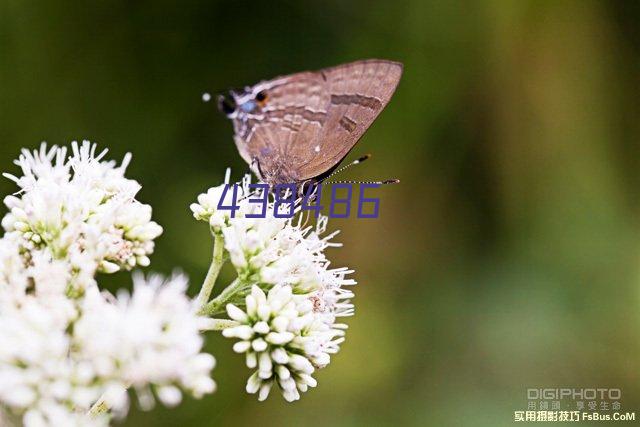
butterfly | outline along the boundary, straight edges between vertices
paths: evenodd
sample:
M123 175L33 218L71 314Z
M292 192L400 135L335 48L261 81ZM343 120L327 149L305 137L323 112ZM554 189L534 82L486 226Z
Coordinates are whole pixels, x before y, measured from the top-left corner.
M218 108L233 122L235 143L241 156L260 180L271 185L291 183L320 182L334 171L389 102L399 83L403 69L402 63L386 60L366 59L315 71L308 71L277 77L218 97Z

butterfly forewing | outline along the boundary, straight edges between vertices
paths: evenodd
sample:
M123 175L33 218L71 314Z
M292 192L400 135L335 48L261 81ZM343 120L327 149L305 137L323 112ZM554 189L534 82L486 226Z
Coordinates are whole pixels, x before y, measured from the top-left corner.
M262 179L271 183L299 182L318 177L333 169L348 153L388 103L396 88L402 72L402 64L383 60L365 60L325 69L315 72L302 72L260 83L249 89L248 93L255 94L260 92L266 96L264 103L255 111L245 114L240 112L234 120L236 144L242 156Z
M337 165L355 145L388 103L396 88L402 72L401 65L390 61L368 60L336 67L324 71L329 84L328 91L330 95L326 108L327 119L317 140L310 143L309 151L314 153L307 163L297 167L297 176L303 181L323 174ZM300 149L305 150L301 143Z

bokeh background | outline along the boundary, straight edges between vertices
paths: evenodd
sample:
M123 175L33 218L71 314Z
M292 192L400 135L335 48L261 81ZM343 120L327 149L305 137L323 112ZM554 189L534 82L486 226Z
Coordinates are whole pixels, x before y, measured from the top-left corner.
M205 226L192 220L188 206L198 193L220 182L228 165L239 177L246 169L233 144L231 126L200 94L253 83L277 75L371 57L394 59L405 63L405 74L393 100L350 156L373 153L373 160L344 174L343 179L400 178L401 184L380 189L381 215L377 220L332 220L331 227L342 229L343 248L330 251L334 263L356 269L357 313L349 322L348 339L329 367L318 374L319 386L292 405L274 395L264 404L243 392L248 371L227 340L211 333L206 345L217 356L218 393L201 400L189 400L175 410L159 408L147 414L134 409L124 426L308 425L357 426L497 426L513 424L513 411L526 409L526 387L613 387L622 389L622 410L640 410L640 107L638 100L640 84L640 2L579 1L288 1L48 1L2 0L0 7L0 170L17 172L11 161L22 147L35 147L43 140L58 144L85 137L111 149L111 158L120 159L128 150L135 156L128 175L144 184L139 199L154 206L154 218L165 227L152 260L152 269L167 273L180 266L192 277L194 294L208 267L211 243ZM130 285L127 273L101 279L110 288ZM10 181L1 180L0 194L14 192Z

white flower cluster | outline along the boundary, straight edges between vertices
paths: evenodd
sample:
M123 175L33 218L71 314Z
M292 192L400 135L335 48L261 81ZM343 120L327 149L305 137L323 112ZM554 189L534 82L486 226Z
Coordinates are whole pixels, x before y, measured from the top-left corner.
M230 181L230 169L226 170L224 183L219 186L210 188L206 193L200 194L197 198L198 203L193 203L190 207L193 213L195 219L208 222L212 231L218 233L224 227L228 226L231 215L230 211L217 209L219 205L230 206L234 198L233 194L234 190L230 188L226 188ZM236 202L239 202L243 208L237 215L242 216L251 211L248 202L245 197L248 193L248 187L251 178L250 175L245 175L241 184L236 187Z
M195 307L185 295L188 281L184 275L177 274L167 280L155 274L146 278L140 274L134 274L134 289L131 295L126 292L120 292L115 300L109 301L98 294L88 295L83 301L82 310L83 314L74 325L73 334L80 344L83 358L90 362L98 377L120 388L131 386L137 390L143 408L153 407L153 401L148 389L148 384L153 384L161 401L168 406L175 406L181 402L181 388L188 391L196 398L215 391L215 382L208 376L215 364L215 359L209 354L200 352L204 341L199 332L204 319L194 315ZM123 408L122 404L127 402L118 401L111 405L114 409Z
M77 363L70 357L72 341L66 331L71 321L63 317L36 298L28 297L18 306L4 303L0 309L0 397L0 403L21 420L25 426L46 426L63 425L68 426L95 425L106 425L109 421L105 416L91 420L87 415L88 408L100 397L101 389L89 365Z
M227 306L228 316L242 324L224 331L225 336L241 339L234 347L235 352L246 353L248 368L259 368L250 378L247 384L247 392L258 392L261 400L267 397L272 384L277 383L288 401L299 399L299 393L316 384L310 374L329 363L329 354L337 353L347 325L336 322L336 317L353 315L353 306L348 300L355 295L345 287L356 283L346 276L353 272L345 268L331 269L324 252L327 247L340 245L329 241L337 232L321 238L326 229L327 217L320 217L315 227L301 225L303 215L299 214L293 219L274 218L273 203L269 202L266 218L248 218L247 214L256 212L262 207L248 201L250 176L245 176L239 186L236 203L238 208L233 219L227 210L218 210L221 197L225 194L224 206L228 206L233 201L228 198L232 191L223 191L226 184L209 190L198 197L198 202L190 205L195 218L208 222L213 233L223 237L224 246L237 272L240 282L253 287L246 299L231 300L238 305L246 307L244 311L236 305ZM268 290L267 296L261 289ZM225 183L229 183L228 174Z
M185 294L187 279L179 274L165 281L157 276L135 275L133 294L119 293L117 297L98 289L95 279L97 271L111 272L149 263L148 256L153 249L153 239L163 231L151 218L151 209L133 199L140 186L123 176L128 156L122 166L102 160L105 152L96 155L94 146L85 141L81 146L74 143L70 158L64 148L41 149L32 153L25 151L16 163L23 169L23 177L8 176L22 188L18 195L4 199L10 211L3 220L6 233L0 240L0 412L3 424L13 420L26 426L71 426L108 425L110 417L104 413L88 416L88 410L100 399L118 415L124 415L128 407L127 387L133 387L143 408L152 406L154 393L166 406L180 403L183 390L196 397L214 391L215 384L209 376L215 362L211 355L202 353L201 318L196 315L197 308Z
M153 240L162 233L162 228L151 220L151 207L134 200L140 186L136 181L125 178L124 173L131 157L127 155L121 165L117 167L114 161L103 161L107 149L96 155L96 145L85 140L81 145L73 141L71 155L67 157L67 148L54 146L49 148L43 143L40 149L33 152L24 149L16 164L21 168L23 176L19 177L9 174L3 174L16 182L21 189L17 196L7 196L4 201L10 212L1 220L6 233L20 235L24 251L45 251L51 259L67 259L71 264L75 285L81 289L91 285L94 272L98 270L111 273L123 269L149 265L149 255L153 252L154 244Z
M326 366L330 360L330 354L338 352L340 343L344 342L344 329L346 325L325 323L313 310L313 302L306 295L293 295L291 286L277 285L270 289L267 295L255 284L245 300L246 312L231 303L226 307L230 318L241 324L223 330L223 336L240 339L233 346L234 351L246 354L246 363L248 368L258 368L249 379L246 388L248 393L259 393L259 400L266 399L274 382L280 386L284 397L287 401L299 400L300 396L299 392L305 392L309 387L316 387L316 381L311 375L315 369Z
M95 292L89 292L79 301L76 316L66 317L50 305L45 305L42 299L27 295L20 304L2 304L0 311L0 403L23 417L24 425L85 425L89 422L105 426L109 419L104 416L89 420L86 415L90 407L104 394L108 405L117 414L124 415L128 407L127 389L130 385L136 390L142 407L149 408L154 404L150 385L163 403L172 407L180 402L182 389L197 397L214 391L216 385L209 376L215 360L210 354L200 353L202 339L199 333L199 323L190 302L184 294L186 279L182 276L176 276L166 282L156 277L146 280L141 276L136 276L133 294L121 293L117 298Z

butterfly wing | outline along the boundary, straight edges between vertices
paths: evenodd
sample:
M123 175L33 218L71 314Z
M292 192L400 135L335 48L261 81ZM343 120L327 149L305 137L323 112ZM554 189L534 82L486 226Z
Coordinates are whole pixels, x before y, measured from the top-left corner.
M254 95L261 92L267 95L264 104L249 114L239 114L234 121L236 133L236 143L242 156L265 181L275 183L298 182L317 177L334 168L348 153L388 103L396 88L402 73L402 65L396 62L381 60L363 60L313 72L304 72L281 77L255 85L250 91Z

